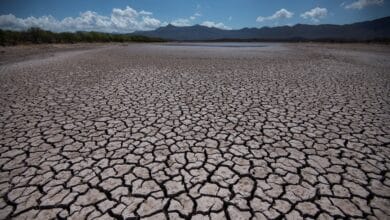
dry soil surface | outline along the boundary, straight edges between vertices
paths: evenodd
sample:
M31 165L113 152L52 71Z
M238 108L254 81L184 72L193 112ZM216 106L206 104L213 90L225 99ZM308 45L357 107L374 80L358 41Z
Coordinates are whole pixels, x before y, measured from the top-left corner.
M268 44L264 47L239 47L235 44L204 45L154 44L133 44L128 46L114 45L87 50L74 50L22 61L9 59L0 68L0 219L31 219L127 219L277 219L331 219L335 218L390 219L390 47L377 45Z
M71 51L93 49L99 47L106 47L111 45L114 43L76 43L74 44L44 44L22 45L14 46L0 47L0 65L34 59L41 59L49 57L55 56L61 53ZM113 45L121 45L121 44L117 43ZM122 44L123 46L127 44Z

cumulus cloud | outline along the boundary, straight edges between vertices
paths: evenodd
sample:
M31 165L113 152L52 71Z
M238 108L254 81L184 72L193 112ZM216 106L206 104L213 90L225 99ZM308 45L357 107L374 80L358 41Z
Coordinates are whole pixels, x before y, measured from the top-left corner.
M328 10L325 8L315 7L317 8L314 8L301 14L301 17L305 19L310 19L316 22L318 22L320 18L321 19L326 17L328 13Z
M82 12L78 17L67 17L61 20L56 19L52 16L47 16L35 17L33 16L25 18L18 18L12 14L4 15L0 15L0 28L14 30L23 30L32 27L39 27L43 29L57 32L70 31L90 31L113 32L119 32L123 33L128 32L132 32L138 30L149 30L161 26L161 22L157 19L152 17L152 12L142 11L139 12L128 6L124 9L114 8L112 11L110 16L99 15L98 13L91 11Z
M213 27L221 29L231 29L231 28L227 26L220 22L219 23L211 21L203 21L205 22L201 23L202 26Z
M294 14L294 13L287 10L283 8L278 11L276 11L273 15L266 17L259 16L256 20L258 22L263 22L269 20L283 19L287 18L291 18Z
M354 2L353 2L350 4L346 4L345 3L344 8L349 9L357 9L359 10L371 5L382 5L384 2L384 0L358 0Z

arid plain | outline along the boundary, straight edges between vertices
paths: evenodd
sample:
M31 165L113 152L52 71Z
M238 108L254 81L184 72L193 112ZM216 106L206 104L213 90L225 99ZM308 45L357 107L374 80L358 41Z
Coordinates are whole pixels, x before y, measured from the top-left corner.
M128 219L298 219L324 219L345 218L390 220L390 47L383 45L347 44L249 44L229 43L219 44L201 43L171 44L117 44L88 46L64 51L60 49L31 49L27 58L17 59L26 49L3 49L0 70L0 219Z

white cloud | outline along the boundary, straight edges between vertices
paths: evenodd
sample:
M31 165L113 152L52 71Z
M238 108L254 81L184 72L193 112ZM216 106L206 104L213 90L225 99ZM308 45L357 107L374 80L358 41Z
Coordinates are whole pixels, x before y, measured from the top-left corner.
M219 23L211 21L203 21L205 22L201 23L202 26L213 27L221 29L231 29L231 28L227 26L220 22Z
M197 11L194 15L195 17L199 17L203 15L202 14L198 12Z
M263 22L269 20L283 19L287 18L291 18L294 14L294 13L287 10L283 8L278 11L276 11L273 15L266 17L259 16L256 20L258 22Z
M142 22L143 20L143 24L146 29L152 29L156 27L158 27L162 24L161 23L158 19L152 18L148 16L144 17L143 16Z
M141 15L146 15L150 16L154 13L146 11L142 10L138 13Z
M343 4L345 9L357 9L359 10L371 5L383 5L384 1L385 0L358 0L349 4Z
M199 13L197 11L194 15L190 16L191 21L192 20L195 20L197 18L203 16Z
M318 22L320 18L321 19L326 17L328 13L328 10L325 8L315 7L317 8L314 8L301 14L300 16L305 19L310 19L316 22Z
M110 16L99 15L98 13L91 11L82 12L78 17L67 17L61 20L56 19L52 16L31 17L23 18L18 18L11 14L5 15L0 15L0 28L15 30L23 30L32 27L39 27L43 29L57 32L70 31L90 31L113 32L119 32L123 33L128 32L132 32L138 30L149 30L161 26L161 22L157 19L152 17L152 12L142 11L138 12L130 7L128 6L124 9L113 8Z
M198 12L195 13L191 16L187 18L179 18L170 22L170 24L174 25L175 26L188 26L192 25L192 21L202 16L202 14Z
M180 19L177 19L171 22L170 24L174 25L175 26L190 26L191 24L191 23L190 19L182 18L178 18Z

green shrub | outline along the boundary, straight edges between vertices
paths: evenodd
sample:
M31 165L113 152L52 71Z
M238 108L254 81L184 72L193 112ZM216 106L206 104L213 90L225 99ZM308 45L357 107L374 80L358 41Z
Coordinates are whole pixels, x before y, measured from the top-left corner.
M0 45L4 46L22 44L29 44L52 43L73 43L86 42L90 43L95 42L162 42L162 39L145 37L146 36L137 36L126 34L114 34L98 32L81 32L81 31L73 33L71 32L65 32L57 33L49 31L44 30L36 27L32 27L25 31L18 31L4 30L0 29Z

